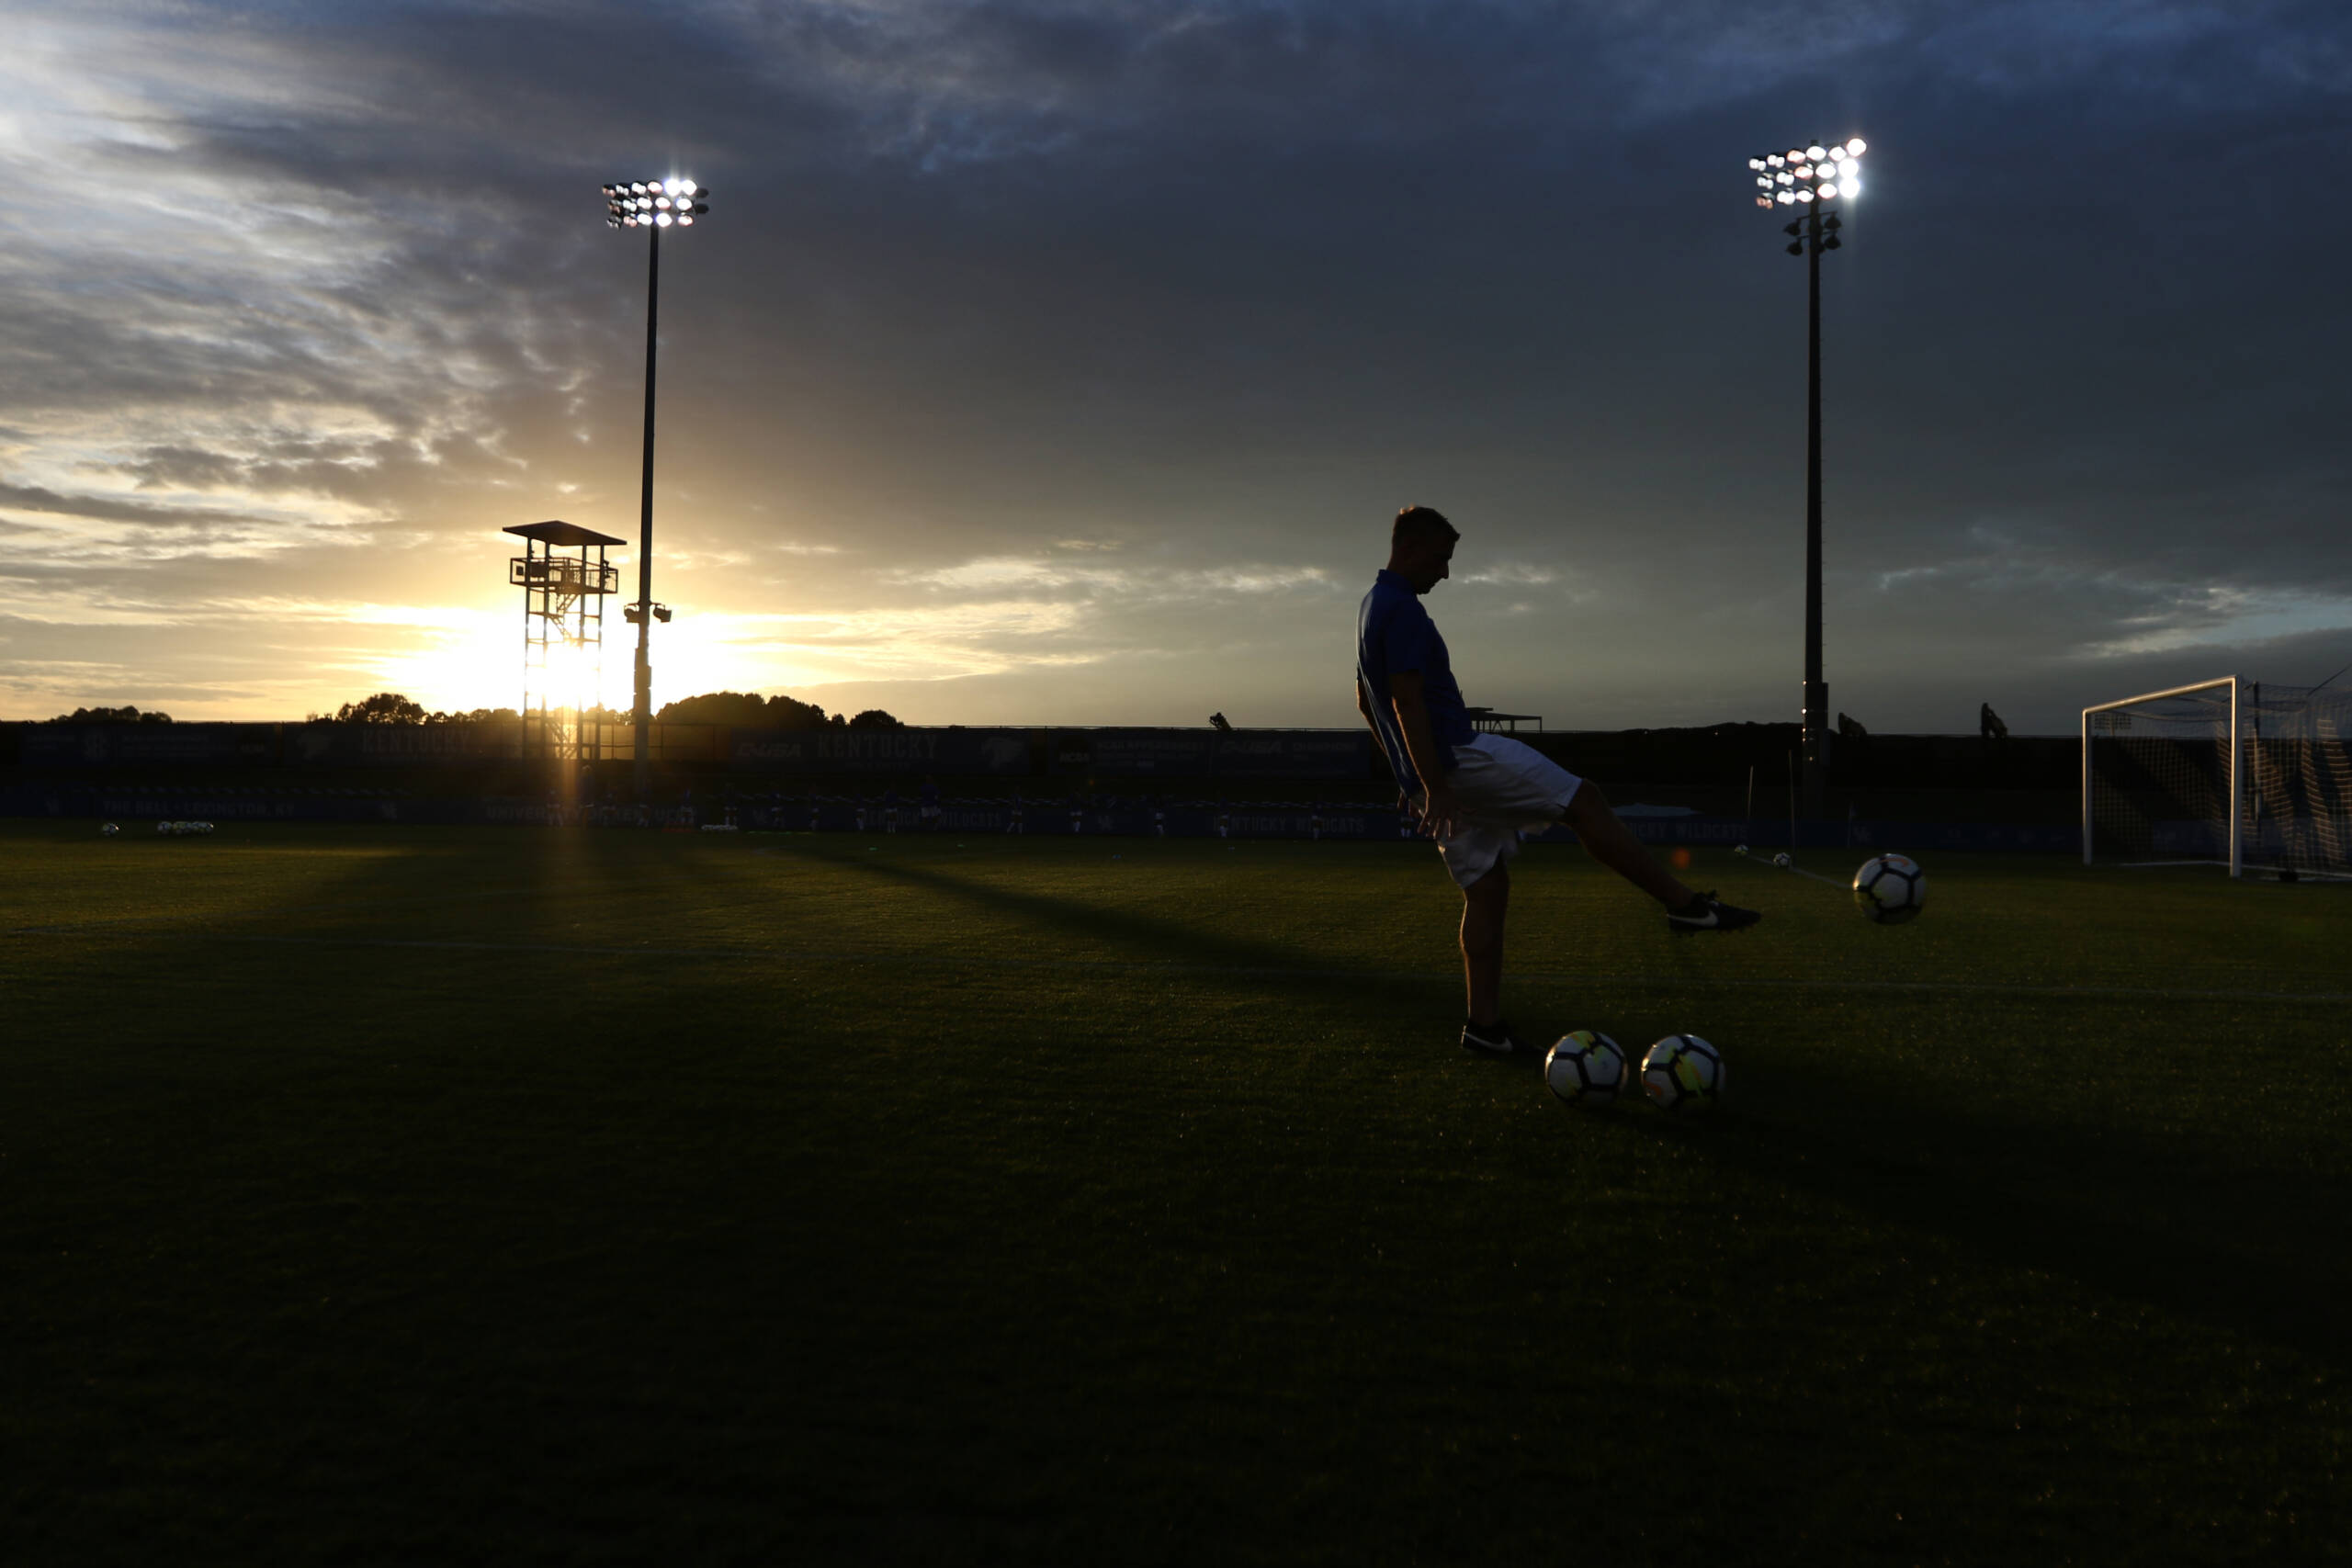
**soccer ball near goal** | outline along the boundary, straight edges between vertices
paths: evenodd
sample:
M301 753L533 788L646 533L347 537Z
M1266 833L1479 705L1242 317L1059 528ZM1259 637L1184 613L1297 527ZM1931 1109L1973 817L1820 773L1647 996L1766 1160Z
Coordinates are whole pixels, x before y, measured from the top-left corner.
M1881 924L1901 923L1916 918L1922 912L1926 889L1924 873L1916 863L1900 854L1885 854L1871 858L1857 871L1851 886L1856 904L1869 919Z
M1600 1110L1614 1102L1623 1084L1627 1069L1625 1055L1612 1039L1595 1031L1580 1030L1562 1037L1545 1056L1544 1078L1555 1094L1569 1104Z
M1713 1109L1722 1096L1725 1074L1722 1055L1712 1043L1695 1035L1684 1033L1667 1036L1651 1045L1643 1061L1640 1075L1643 1089L1652 1103L1666 1111L1680 1113L1700 1113Z
M120 830L119 825L109 822L102 825L100 831L102 836L108 837L119 836Z

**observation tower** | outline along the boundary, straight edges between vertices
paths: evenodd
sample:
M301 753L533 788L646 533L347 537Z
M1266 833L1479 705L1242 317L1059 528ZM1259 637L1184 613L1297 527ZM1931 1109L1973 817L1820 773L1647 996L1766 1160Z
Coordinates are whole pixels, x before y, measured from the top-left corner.
M589 739L587 710L600 703L604 597L618 591L619 569L606 562L605 550L625 541L559 519L508 527L503 531L526 539L526 556L509 559L509 583L524 588L524 691L521 709L524 755L594 761L597 748ZM572 716L568 731L560 716L568 709Z

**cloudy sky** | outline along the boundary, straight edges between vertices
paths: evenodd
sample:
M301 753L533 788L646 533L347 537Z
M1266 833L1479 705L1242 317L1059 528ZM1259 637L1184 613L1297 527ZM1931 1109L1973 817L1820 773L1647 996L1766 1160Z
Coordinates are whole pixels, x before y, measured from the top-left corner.
M724 686L956 722L1349 724L1353 613L1400 503L1438 504L1464 529L1455 578L1430 600L1470 699L1578 728L1795 717L1801 670L1804 276L1748 197L1747 154L1818 137L1867 136L1869 186L1824 273L1831 704L1879 729L1969 729L1988 698L2020 729L2070 729L2081 703L2222 671L2309 684L2352 658L2351 12L2324 4L1264 0L711 0L707 4L10 4L0 101L0 717L126 701L190 718L293 718L388 686L445 708L515 701L520 607L504 584L505 525L557 517L636 537L647 243L603 226L601 181L681 173L715 187L710 218L664 243L655 596L678 607L655 641L657 701ZM628 703L616 619L603 694Z

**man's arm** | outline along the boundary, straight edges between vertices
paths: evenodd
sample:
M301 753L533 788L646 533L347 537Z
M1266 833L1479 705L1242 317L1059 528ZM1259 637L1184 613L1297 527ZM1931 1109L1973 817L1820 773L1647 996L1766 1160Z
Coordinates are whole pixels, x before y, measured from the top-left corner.
M1381 733L1371 699L1360 673L1354 686L1357 708L1374 735L1376 750L1385 755L1385 741ZM1400 810L1409 808L1409 798L1400 780L1398 784L1398 806Z
M1435 839L1450 838L1453 833L1456 802L1432 735L1423 697L1423 680L1420 671L1393 671L1389 679L1392 702L1409 759L1423 785L1422 829Z

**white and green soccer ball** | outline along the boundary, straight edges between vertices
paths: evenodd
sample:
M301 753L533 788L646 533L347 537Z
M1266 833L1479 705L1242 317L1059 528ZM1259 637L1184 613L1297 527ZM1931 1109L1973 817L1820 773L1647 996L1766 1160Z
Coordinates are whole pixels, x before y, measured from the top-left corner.
M161 836L169 836L176 832L176 826L172 822L165 820L159 820L156 824L156 832Z
M1641 1064L1640 1079L1645 1095L1659 1109L1680 1114L1702 1113L1714 1108L1723 1094L1725 1074L1722 1055L1715 1046L1695 1034L1677 1033L1659 1040L1649 1048Z
M1915 862L1899 854L1883 854L1867 861L1857 872L1851 885L1856 904L1868 919L1883 924L1901 923L1917 918L1923 911L1926 888L1924 872Z
M108 837L119 836L120 831L119 825L110 822L102 825L100 831L102 836Z
M1621 1047L1610 1037L1596 1031L1579 1030L1562 1037L1551 1049L1544 1061L1544 1079L1555 1094L1566 1103L1595 1109L1604 1108L1615 1102L1627 1077L1627 1060Z

